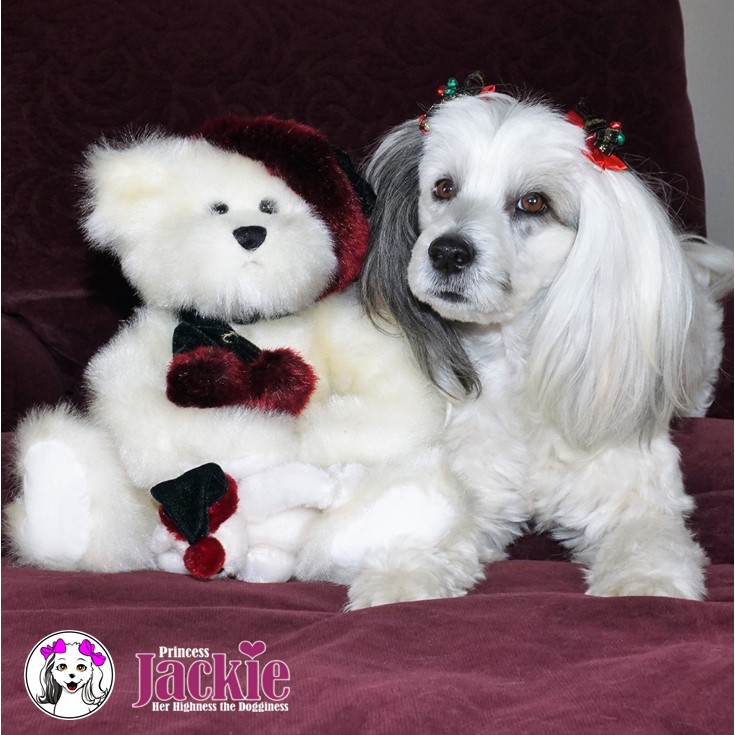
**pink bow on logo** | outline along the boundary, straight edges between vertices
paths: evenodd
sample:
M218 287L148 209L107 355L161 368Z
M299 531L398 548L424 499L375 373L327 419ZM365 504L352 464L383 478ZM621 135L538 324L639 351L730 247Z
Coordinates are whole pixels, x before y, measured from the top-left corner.
M79 647L79 652L83 655L90 657L95 665L100 666L105 662L106 658L104 655L98 652L94 652L94 645L88 639L84 639Z
M66 645L63 639L58 639L50 646L46 646L42 647L40 651L44 658L47 659L53 654L66 652Z

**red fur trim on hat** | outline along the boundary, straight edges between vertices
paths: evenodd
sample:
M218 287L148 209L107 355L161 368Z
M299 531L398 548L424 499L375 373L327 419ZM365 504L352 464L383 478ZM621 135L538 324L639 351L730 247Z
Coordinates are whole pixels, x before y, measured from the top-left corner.
M222 570L225 560L225 552L220 542L215 537L207 536L188 547L184 555L184 563L186 568L192 576L202 579L210 578Z
M162 505L159 505L158 511L160 520L167 530L179 541L185 541L184 537L178 530L174 524L165 511Z
M339 269L332 282L322 296L342 290L359 275L366 252L368 241L368 222L361 208L359 198L337 161L331 145L319 131L292 120L282 120L268 116L253 118L229 116L210 120L196 132L219 147L262 162L272 173L280 178L297 194L314 208L327 225L333 238L335 251L339 262Z
M227 482L227 489L224 495L208 509L209 523L209 529L210 533L214 533L221 524L235 513L239 503L237 482L230 476L225 474Z

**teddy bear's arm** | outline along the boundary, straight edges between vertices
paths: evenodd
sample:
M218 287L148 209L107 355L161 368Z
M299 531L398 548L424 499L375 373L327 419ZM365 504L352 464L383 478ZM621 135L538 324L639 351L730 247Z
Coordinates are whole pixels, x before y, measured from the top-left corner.
M199 321L196 325L184 320L176 326L173 338L173 356L167 372L167 398L180 407L212 408L241 405L298 415L307 404L316 386L316 376L312 368L295 352L287 348L272 350L261 350L224 323Z
M190 467L224 457L257 458L259 468L279 463L295 455L293 421L287 416L246 410L240 405L215 411L193 410L177 406L166 397L166 376L171 354L171 336L176 323L172 316L162 311L143 309L118 335L93 358L89 365L86 376L91 395L90 410L95 422L109 430L128 473L136 486L147 489L159 482L177 476Z

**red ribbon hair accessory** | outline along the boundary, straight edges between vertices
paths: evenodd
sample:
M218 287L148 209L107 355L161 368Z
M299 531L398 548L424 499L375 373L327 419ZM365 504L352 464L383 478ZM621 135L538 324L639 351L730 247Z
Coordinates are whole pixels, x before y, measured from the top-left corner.
M621 123L617 122L608 122L603 119L590 114L584 101L582 99L578 104L577 109L567 113L566 119L573 124L585 130L587 150L582 152L596 165L603 170L623 171L627 169L626 163L614 153L625 141Z

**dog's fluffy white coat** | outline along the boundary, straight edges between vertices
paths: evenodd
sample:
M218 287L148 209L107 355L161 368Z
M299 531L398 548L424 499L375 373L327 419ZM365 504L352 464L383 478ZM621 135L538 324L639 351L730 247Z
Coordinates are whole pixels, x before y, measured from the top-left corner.
M392 309L424 356L424 368L449 390L457 392L448 349L422 321L420 302L430 306L476 369L482 392L456 404L448 435L454 468L477 497L484 560L502 559L508 544L532 521L538 529L551 531L585 567L589 593L600 595L664 595L702 599L705 556L684 523L694 504L684 490L677 451L668 434L673 414L703 415L710 403L721 355L721 311L715 300L732 287L732 253L696 238L677 235L661 203L633 172L603 171L585 157L584 132L545 104L494 94L446 101L431 114L429 135L422 136L412 120L386 135L367 168L383 208L374 219L373 244L363 286L375 310L397 300L388 292L411 288L412 306ZM428 247L442 236L470 243L472 261L450 274L434 265ZM517 202L528 193L541 193L549 206L534 216L517 208ZM452 180L454 198L443 199L432 194L437 181Z

